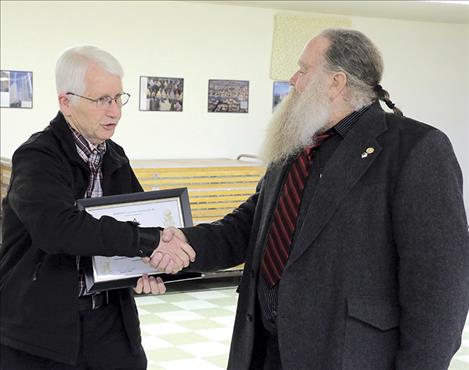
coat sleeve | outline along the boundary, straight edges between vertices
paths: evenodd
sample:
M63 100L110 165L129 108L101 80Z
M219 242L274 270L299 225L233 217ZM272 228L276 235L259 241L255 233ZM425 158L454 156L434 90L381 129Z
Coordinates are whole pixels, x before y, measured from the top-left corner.
M413 369L440 370L447 369L452 357L459 347L469 305L469 236L462 194L462 174L448 138L438 130L432 130L423 137L411 151L404 162L400 172L394 196L392 212L394 235L399 257L399 300L401 311L400 329L401 333L400 348L396 360L396 369L402 370Z
M73 183L69 164L55 153L44 147L27 144L16 151L12 160L12 175L10 187L7 196L9 204L16 217L25 228L33 246L40 249L49 254L88 255L96 255L111 256L118 255L131 257L135 256L150 255L159 241L159 231L155 228L146 228L140 229L132 223L120 222L110 217L104 216L98 220L83 211L79 211L75 205L75 187L78 185ZM128 185L128 189L141 190L141 186L131 173L131 182L136 182Z
M190 270L195 271L212 271L235 266L241 263L245 262L245 257L251 235L253 220L259 196L263 182L262 178L256 188L256 192L237 208L222 219L209 224L200 224L194 227L188 228L184 228L183 230L189 242L196 252L196 261L190 265Z

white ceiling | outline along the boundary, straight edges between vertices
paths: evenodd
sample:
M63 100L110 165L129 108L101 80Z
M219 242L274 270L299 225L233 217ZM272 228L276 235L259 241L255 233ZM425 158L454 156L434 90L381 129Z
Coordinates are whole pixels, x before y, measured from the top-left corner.
M222 5L245 6L276 9L288 11L323 13L382 18L436 22L451 23L469 24L469 1L358 1L204 1L202 2Z

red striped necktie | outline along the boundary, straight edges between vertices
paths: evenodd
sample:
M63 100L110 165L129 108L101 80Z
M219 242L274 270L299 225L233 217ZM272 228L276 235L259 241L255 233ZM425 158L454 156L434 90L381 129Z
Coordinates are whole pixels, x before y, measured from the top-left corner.
M261 272L266 282L272 287L279 281L288 258L294 232L299 211L299 207L306 181L308 177L314 152L313 149L320 146L325 140L331 136L329 132L314 137L313 145L308 147L303 150L292 164L286 180L282 188L281 194L278 201L277 207L274 212L271 227L267 239L267 244L261 266Z

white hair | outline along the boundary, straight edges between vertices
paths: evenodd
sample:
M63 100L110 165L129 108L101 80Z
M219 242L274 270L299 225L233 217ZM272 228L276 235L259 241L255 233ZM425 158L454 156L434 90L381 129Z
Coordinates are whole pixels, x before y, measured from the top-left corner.
M95 64L111 74L121 77L123 77L123 71L122 67L115 57L103 50L93 46L79 46L68 49L61 55L56 64L55 75L56 73L56 88L58 94L70 92L81 95L84 94L86 88L85 83L85 76L90 65Z

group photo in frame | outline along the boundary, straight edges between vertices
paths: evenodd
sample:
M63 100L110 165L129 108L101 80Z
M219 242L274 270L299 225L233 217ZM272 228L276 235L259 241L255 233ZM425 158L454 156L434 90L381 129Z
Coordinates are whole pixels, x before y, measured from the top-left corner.
M172 189L152 191L81 199L77 201L78 210L88 213L97 219L106 216L112 217L119 221L136 223L141 227L187 227L192 226L192 218L187 188ZM144 263L140 257L131 257L115 256L111 257L101 256L81 257L84 269L86 288L87 292L95 292L104 290L135 286L137 280L145 273L149 275L164 275L163 280L180 281L200 277L202 274L188 273L169 275L160 273L149 265Z
M208 87L208 112L239 113L248 113L249 105L249 81L237 80L220 80L210 79Z
M273 97L272 110L274 110L277 105L288 95L290 87L290 83L287 81L274 81L273 84Z
M33 90L32 71L1 70L0 73L0 107L5 108L26 108L31 109L33 106Z
M183 78L163 77L140 76L140 105L139 109L142 111L162 111L179 112L183 111L183 100L184 80Z

